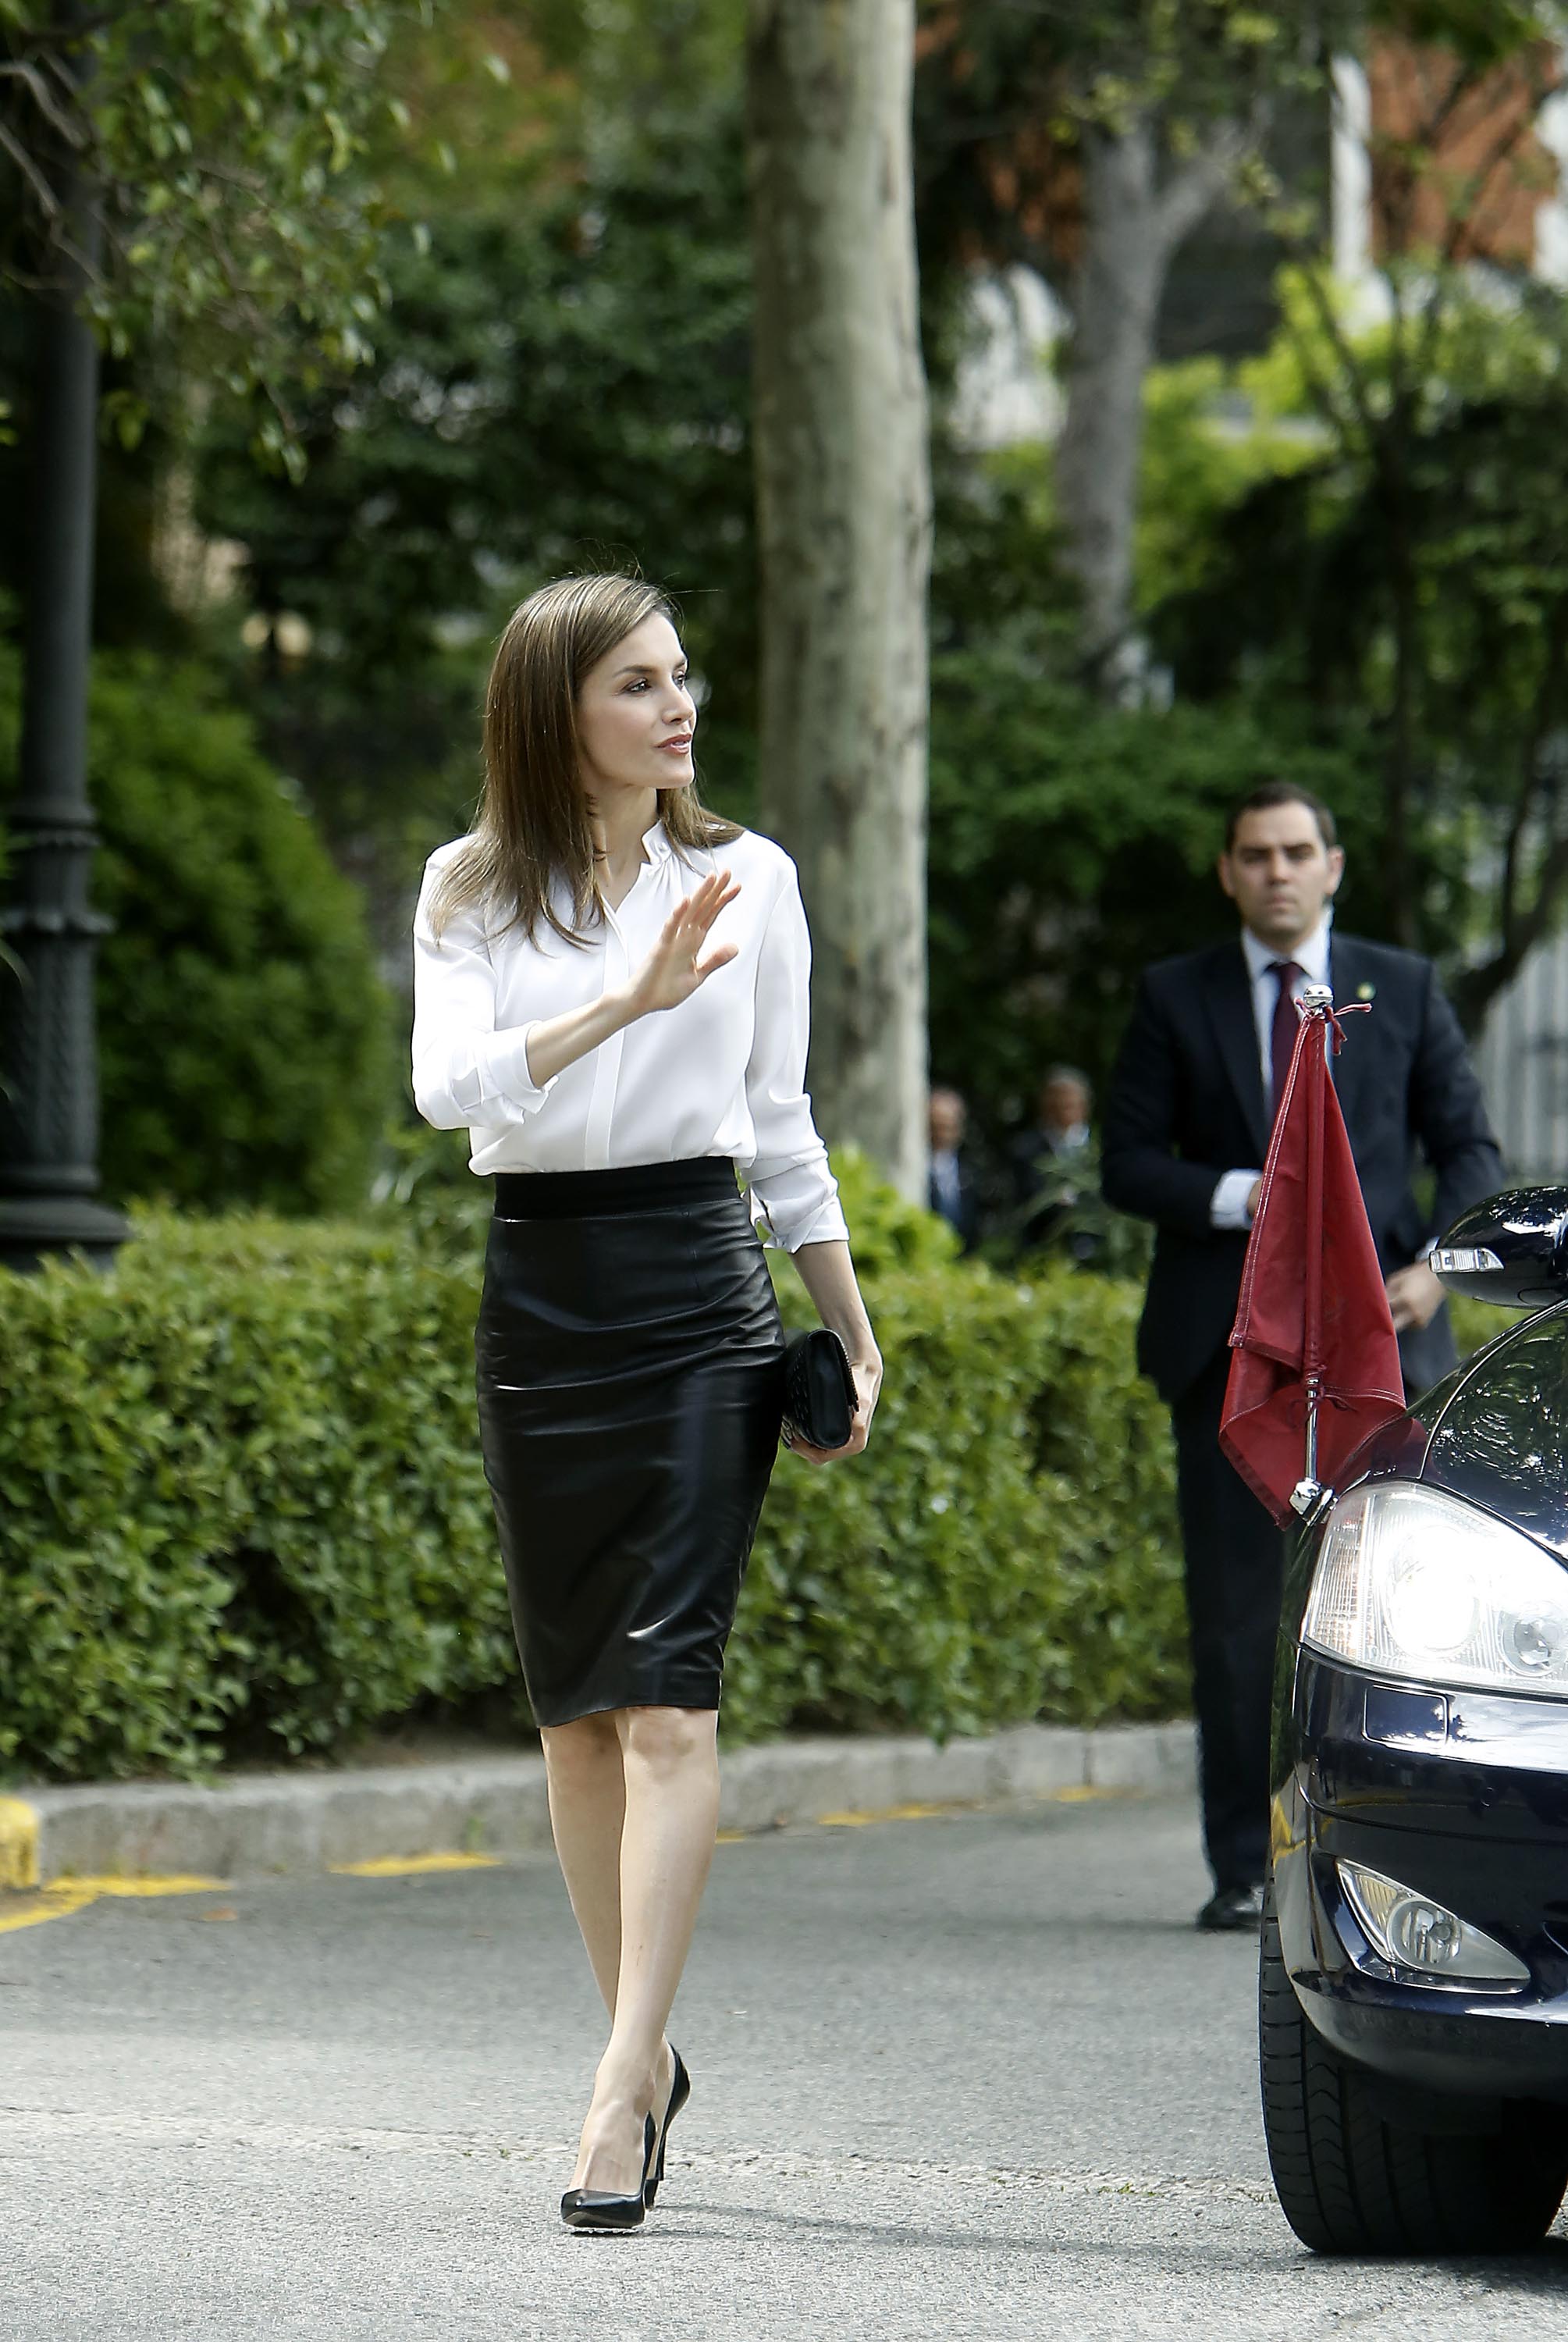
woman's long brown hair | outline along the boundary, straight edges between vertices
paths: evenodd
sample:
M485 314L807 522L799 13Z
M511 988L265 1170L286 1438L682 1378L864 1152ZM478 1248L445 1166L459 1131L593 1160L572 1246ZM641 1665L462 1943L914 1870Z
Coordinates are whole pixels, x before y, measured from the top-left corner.
M564 578L533 594L514 611L500 639L487 686L484 735L484 782L474 833L444 871L432 903L431 922L436 937L456 910L476 901L511 908L504 927L520 923L531 941L543 919L571 943L584 943L583 927L603 909L591 817L580 775L576 707L583 679L604 656L651 616L676 616L668 596L644 581L612 573ZM675 846L704 847L726 844L741 834L737 826L706 811L691 786L657 792L658 814ZM564 921L551 897L552 882L564 877L571 893L571 922Z

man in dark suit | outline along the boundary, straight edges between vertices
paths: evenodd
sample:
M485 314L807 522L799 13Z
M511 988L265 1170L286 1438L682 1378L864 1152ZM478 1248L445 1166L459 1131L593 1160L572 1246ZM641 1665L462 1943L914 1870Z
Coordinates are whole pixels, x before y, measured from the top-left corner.
M1256 1927L1266 1862L1271 1677L1281 1595L1283 1541L1274 1523L1218 1448L1218 1436L1242 1268L1276 1098L1295 1036L1295 1000L1308 982L1330 982L1337 1004L1367 1003L1371 1013L1349 1018L1333 1075L1400 1340L1407 1391L1420 1390L1452 1368L1456 1356L1439 1282L1424 1260L1431 1243L1466 1206L1502 1186L1502 1165L1459 1026L1427 959L1333 931L1330 908L1344 866L1329 810L1293 786L1273 782L1257 788L1233 815L1218 873L1243 921L1240 939L1169 959L1145 971L1104 1112L1103 1190L1114 1207L1154 1220L1157 1240L1138 1340L1138 1362L1172 1409L1190 1624L1205 1847L1215 1887L1197 1922L1207 1929ZM1411 1185L1418 1148L1436 1176L1433 1207L1423 1216Z
M928 1199L931 1209L947 1220L960 1238L964 1254L974 1251L981 1231L979 1197L965 1150L967 1110L964 1096L953 1087L939 1086L932 1090L929 1100L930 1161Z

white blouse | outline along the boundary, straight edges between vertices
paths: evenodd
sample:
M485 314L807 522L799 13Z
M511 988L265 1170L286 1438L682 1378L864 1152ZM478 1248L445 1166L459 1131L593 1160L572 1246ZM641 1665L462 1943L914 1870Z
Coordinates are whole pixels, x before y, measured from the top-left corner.
M810 943L794 862L775 843L748 831L719 849L675 848L660 823L643 838L647 859L625 898L574 946L544 924L532 941L473 904L452 916L436 942L428 913L437 878L464 839L441 846L428 860L414 921L414 1093L420 1114L437 1128L469 1128L472 1170L481 1175L624 1166L710 1156L734 1160L752 1190L754 1213L791 1252L810 1242L845 1238L847 1229L804 1084L809 1029ZM526 1049L531 1025L586 1005L630 978L653 947L672 911L709 871L728 867L742 891L714 924L704 951L733 942L739 954L677 1007L641 1016L540 1086L532 1079Z

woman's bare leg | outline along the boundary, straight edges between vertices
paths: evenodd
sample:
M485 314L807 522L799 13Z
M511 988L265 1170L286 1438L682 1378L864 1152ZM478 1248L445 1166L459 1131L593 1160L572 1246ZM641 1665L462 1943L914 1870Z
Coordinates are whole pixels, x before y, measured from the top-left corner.
M597 1713L542 1732L553 1835L572 1907L606 2009L614 2019L621 1953L620 1863L625 1805L624 1757L615 1716Z
M624 1769L624 1817L620 1843L620 1962L614 1997L611 2037L597 2069L594 2097L584 2127L575 2185L614 2193L634 2193L642 2179L644 2117L667 2097L672 2069L664 2033L689 1947L715 1843L718 1804L715 1711L643 1706L615 1712Z

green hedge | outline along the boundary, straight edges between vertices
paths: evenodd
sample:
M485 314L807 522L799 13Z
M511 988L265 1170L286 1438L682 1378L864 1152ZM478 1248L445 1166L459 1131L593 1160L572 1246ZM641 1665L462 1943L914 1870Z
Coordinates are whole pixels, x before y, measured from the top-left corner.
M475 1437L471 1336L478 1274L471 1243L414 1244L406 1219L365 1226L151 1216L106 1276L64 1266L0 1284L0 1763L66 1776L200 1770L238 1749L318 1750L435 1702L459 1704L516 1678L500 1567ZM1060 1270L1027 1285L950 1263L927 1216L894 1209L868 1230L868 1292L890 1370L874 1443L863 1461L821 1470L780 1459L732 1646L724 1720L732 1740L801 1724L971 1731L1040 1715L1075 1721L1174 1713L1184 1701L1184 1646L1164 1418L1131 1368L1136 1289ZM780 1290L798 1316L798 1284L784 1266Z
M868 1282L867 1296L888 1367L871 1449L853 1466L780 1470L773 1483L730 1660L727 1691L747 1732L775 1731L791 1722L864 1726L899 1722L945 1736L1037 1717L1080 1723L1177 1714L1187 1702L1186 1645L1167 1416L1132 1364L1141 1289L1057 1267L1027 1283L963 1266L928 1275L892 1274ZM788 1317L807 1322L789 1286L780 1286Z

